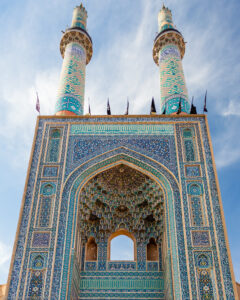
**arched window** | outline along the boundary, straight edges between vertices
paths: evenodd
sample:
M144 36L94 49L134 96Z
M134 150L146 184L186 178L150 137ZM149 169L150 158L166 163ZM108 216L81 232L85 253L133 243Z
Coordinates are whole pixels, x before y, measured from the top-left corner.
M147 260L152 261L158 261L158 248L154 238L151 238L148 244L147 245Z
M97 259L97 245L94 238L92 237L90 237L87 243L86 248L86 260L89 261L96 261Z
M135 241L133 237L128 231L124 230L119 230L110 237L109 242L109 254L108 256L109 260L118 261L131 261L135 260Z
M59 156L60 145L61 137L61 130L55 128L50 130L49 138L47 155L47 159L45 159L49 162L58 162Z
M187 128L183 130L183 138L185 158L186 161L195 161L196 159L195 147L193 146L195 145L194 138L193 130Z

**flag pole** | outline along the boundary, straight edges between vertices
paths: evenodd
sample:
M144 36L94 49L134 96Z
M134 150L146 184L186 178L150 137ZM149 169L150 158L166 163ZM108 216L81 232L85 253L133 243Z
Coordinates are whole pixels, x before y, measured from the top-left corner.
M37 99L36 102L36 109L40 116L40 103L37 91L36 92Z

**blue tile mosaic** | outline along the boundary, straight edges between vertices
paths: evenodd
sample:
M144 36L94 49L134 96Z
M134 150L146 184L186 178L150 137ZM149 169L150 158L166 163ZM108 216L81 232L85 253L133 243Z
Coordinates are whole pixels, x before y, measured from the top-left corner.
M43 170L43 177L57 177L58 173L58 167L54 166L55 167L51 166L45 166Z
M113 117L68 119L40 118L33 153L24 201L23 214L21 219L10 283L8 299L21 298L25 296L40 293L47 299L65 299L69 290L74 295L80 294L77 287L88 282L80 279L80 270L86 270L81 276L93 276L96 271L103 280L105 276L112 276L116 269L109 270L109 266L116 268L123 265L107 261L107 242L93 231L99 250L97 262L86 262L84 258L84 245L81 265L78 271L75 267L74 239L77 222L77 208L81 187L93 176L121 162L151 176L164 191L166 224L166 243L171 250L162 265L161 252L159 256L159 268L165 271L166 290L171 290L171 277L174 283L174 296L178 299L197 299L199 295L205 296L217 292L220 298L234 299L233 284L232 282L217 188L214 167L204 118L200 116L171 118L163 117L128 117ZM68 136L70 125L73 120L79 124L95 122L117 123L119 128L121 122L134 122L140 126L141 135L120 134L102 135L82 134L74 130L74 135ZM137 260L133 271L121 269L122 275L137 276L130 272L144 272L150 276L154 273L159 274L157 262L146 262L146 244L137 244ZM174 134L156 133L149 135L143 134L145 122L157 122L172 123ZM57 200L52 211L52 225L47 221L50 209L49 203L43 206L47 211L40 213L41 201L40 193L47 199L55 196ZM185 139L193 139L195 163L187 163L185 157ZM60 128L60 142L57 147L58 155L49 154L52 147L50 134L52 130ZM39 278L32 269L32 252L40 254L42 250L47 251L44 257L44 268L41 269L42 262L40 255L35 266L39 266ZM106 293L90 291L83 292L80 299L104 298ZM159 289L149 293L149 299L158 299L165 294ZM182 128L190 127L195 136L183 137ZM136 299L144 296L148 288L136 294ZM46 162L50 158L59 162L55 166ZM46 167L58 167L57 171L45 170ZM195 222L191 222L191 212L189 208L193 210ZM46 226L44 232L40 232L39 224ZM189 194L195 202L189 206ZM113 288L111 292L114 299L117 293ZM198 208L204 202L205 211ZM122 291L124 297L134 297ZM217 281L212 280L213 270ZM45 182L41 177L46 174ZM35 219L43 219L40 223ZM222 275L224 284L220 280Z
M34 232L33 235L32 243L32 247L47 247L49 246L50 238L50 233L46 232Z
M185 166L185 172L187 177L197 177L201 176L200 170L200 166L199 165L195 165L193 166Z
M192 240L193 246L210 246L209 233L208 231L192 231Z

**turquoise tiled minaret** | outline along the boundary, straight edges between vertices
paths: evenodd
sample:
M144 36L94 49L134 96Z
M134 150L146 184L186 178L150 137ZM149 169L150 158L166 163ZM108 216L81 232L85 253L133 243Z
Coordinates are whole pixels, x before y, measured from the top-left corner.
M160 71L160 91L161 95L160 100L160 109L161 113L165 112L167 114L177 113L179 109L179 105L181 102L181 112L189 113L190 107L186 85L182 65L182 61L185 51L185 43L183 37L179 31L175 28L173 24L171 11L163 5L163 6L158 15L159 33L155 39L153 50L153 58L155 62L159 67Z
M60 45L60 50L63 58L64 58L61 72L60 83L57 100L55 111L57 115L83 115L84 103L85 79L85 74L86 64L88 64L92 56L92 41L86 30L87 13L82 4L74 9L71 27L63 34Z

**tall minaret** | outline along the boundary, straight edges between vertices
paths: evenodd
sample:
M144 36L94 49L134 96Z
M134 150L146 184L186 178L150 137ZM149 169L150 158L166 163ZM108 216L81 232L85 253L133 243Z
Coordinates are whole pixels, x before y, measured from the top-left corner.
M86 65L90 62L92 55L92 41L86 30L87 13L82 4L74 9L71 27L64 32L60 44L60 50L63 58L63 62L60 80L60 83L57 100L55 111L57 115L83 115L84 103L85 79L85 73Z
M160 91L161 95L160 100L160 109L161 113L165 111L166 114L178 113L179 109L179 105L181 102L181 112L189 113L190 107L186 85L182 65L182 61L185 51L185 43L183 37L179 31L174 28L171 11L163 5L163 6L158 15L159 33L155 39L153 50L153 58L156 64L159 65L160 73Z

